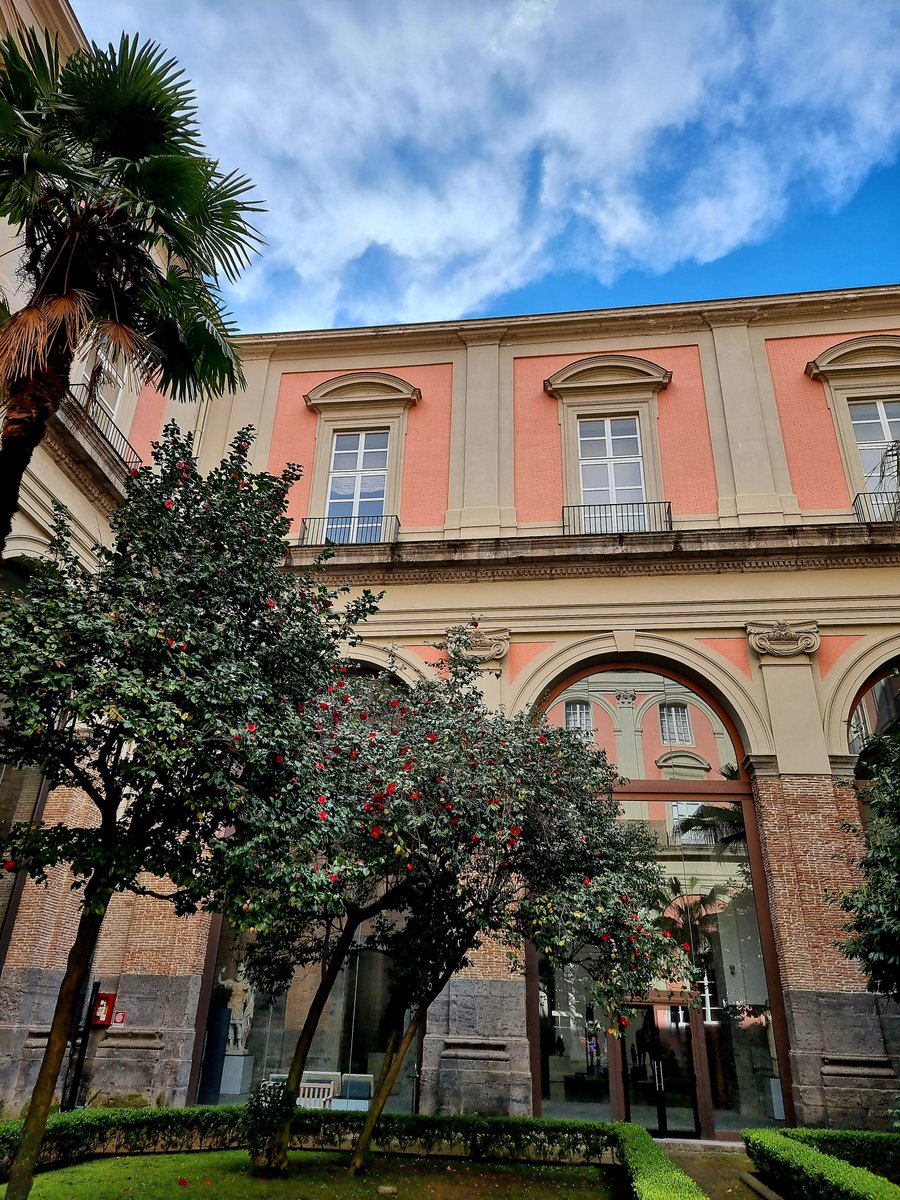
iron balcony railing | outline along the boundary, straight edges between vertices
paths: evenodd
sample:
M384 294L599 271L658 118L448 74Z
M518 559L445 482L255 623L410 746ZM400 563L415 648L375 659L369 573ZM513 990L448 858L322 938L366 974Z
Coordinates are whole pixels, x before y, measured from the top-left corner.
M563 506L562 511L563 535L588 535L669 531L673 528L671 503L667 501Z
M378 516L342 516L308 517L302 520L299 545L339 545L389 543L397 540L400 527L399 517L393 515Z
M70 396L64 404L67 413L71 419L89 422L100 434L129 470L141 467L143 460L117 425L104 405L95 397L85 403L83 396L76 394L76 390L86 392L86 384L74 384Z
M900 492L866 492L855 495L854 507L859 523L895 522L900 523Z

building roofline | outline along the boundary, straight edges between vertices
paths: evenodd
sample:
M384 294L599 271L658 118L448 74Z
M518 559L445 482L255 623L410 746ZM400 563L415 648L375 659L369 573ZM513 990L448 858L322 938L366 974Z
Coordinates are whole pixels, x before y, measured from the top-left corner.
M237 335L236 343L245 354L273 353L303 345L336 346L401 339L406 343L448 344L457 347L461 344L481 340L511 342L543 340L548 337L577 336L587 333L670 332L707 328L717 324L786 320L827 315L838 317L867 314L900 306L900 285L876 286L599 309L412 323Z

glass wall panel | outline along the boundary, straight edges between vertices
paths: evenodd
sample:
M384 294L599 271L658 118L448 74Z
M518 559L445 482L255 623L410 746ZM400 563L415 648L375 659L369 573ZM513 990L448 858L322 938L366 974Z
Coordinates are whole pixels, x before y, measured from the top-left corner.
M611 1120L609 1065L605 1027L597 1019L591 999L591 979L579 966L557 967L542 955L539 961L539 1001L541 1044L541 1071L542 1111L544 1116L570 1119Z
M197 1103L243 1103L255 1085L286 1076L302 1024L318 982L318 968L298 970L287 993L274 999L253 990L243 970L243 942L226 925L221 937L208 1019ZM344 968L335 984L315 1036L307 1063L306 1075L315 1080L335 1083L333 1108L367 1109L367 1096L380 1070L387 1039L384 1024L389 960L379 952L363 951ZM387 1105L388 1112L412 1112L416 1074L416 1051L412 1047Z

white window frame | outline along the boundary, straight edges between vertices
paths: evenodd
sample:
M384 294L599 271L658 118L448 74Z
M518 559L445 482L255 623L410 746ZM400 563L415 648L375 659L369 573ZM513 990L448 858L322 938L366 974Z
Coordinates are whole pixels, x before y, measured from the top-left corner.
M585 532L641 531L647 527L647 515L644 506L647 500L639 413L635 412L598 416L579 415L577 422L579 462L579 483L582 507L601 510L584 513ZM615 464L629 464L638 463L640 499L623 501L616 498ZM584 485L584 466L606 466L609 500L596 503L586 497L586 493L598 489L586 489ZM612 421L627 420L633 422L633 436L637 443L637 454L615 455ZM603 425L603 439L609 451L605 456L585 457L583 427L589 422ZM616 507L620 505L634 506L620 512ZM632 484L627 490L635 491Z
M390 428L367 429L343 430L336 429L333 433L326 497L326 537L332 541L383 541L383 525L386 514L387 488L390 458ZM382 480L381 509L380 514L360 514L359 507L368 500L361 493L362 476L380 476ZM354 485L349 514L330 512L332 504L345 504L347 499L331 497L332 483L336 477L353 479ZM363 465L366 452L384 453L385 466L377 468L367 468ZM335 456L339 454L356 453L356 466L352 469L335 466ZM367 448L366 441L370 435L382 435L388 440L385 447ZM350 436L358 439L356 450L339 449L338 438Z
M873 467L867 473L860 453L864 450L876 450L879 454L879 464L886 449L896 441L900 440L893 437L885 408L886 403L900 403L900 394L894 396L888 395L883 396L857 397L848 401L848 411L857 450L860 454L860 464L865 484L865 491L875 493L884 491L892 493L898 491L898 482L896 477L879 478L881 467ZM857 426L853 419L853 410L864 404L875 405L883 437L876 441L860 441L857 434Z
M566 700L564 706L564 712L565 728L569 731L576 731L593 734L594 729L590 702L585 700ZM578 715L574 721L570 721L570 710L573 714L577 709Z
M661 736L662 744L669 746L694 745L690 718L689 705L680 701L663 701L658 704ZM680 736L678 728L678 721L676 717L671 728L668 727L668 716L671 712L674 718L675 709L683 711L687 735L686 739ZM675 737L670 736L674 731Z

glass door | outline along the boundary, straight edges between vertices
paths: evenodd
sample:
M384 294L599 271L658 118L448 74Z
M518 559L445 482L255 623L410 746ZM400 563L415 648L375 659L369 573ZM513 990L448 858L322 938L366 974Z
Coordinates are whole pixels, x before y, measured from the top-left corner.
M642 1125L657 1135L699 1136L698 1094L689 1011L682 1006L667 1004L648 1004L637 1007L637 1015L624 1032L620 1041L626 1119Z

